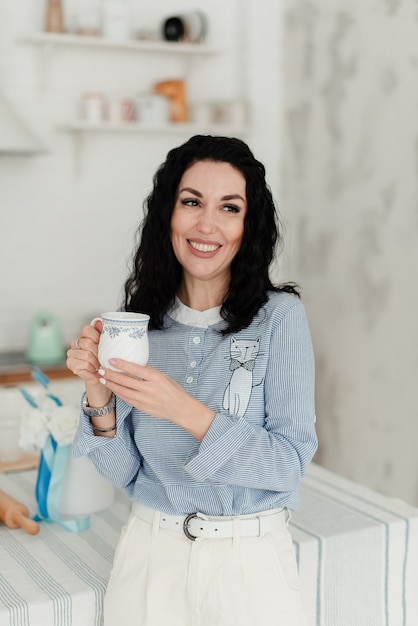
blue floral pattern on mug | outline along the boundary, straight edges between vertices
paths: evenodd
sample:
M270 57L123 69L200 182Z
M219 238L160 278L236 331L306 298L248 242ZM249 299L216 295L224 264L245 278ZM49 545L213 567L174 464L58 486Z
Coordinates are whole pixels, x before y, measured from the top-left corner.
M133 339L141 339L146 333L146 328L131 328L129 324L127 325L124 324L120 326L113 325L109 326L104 323L102 332L103 334L108 333L110 338L115 338L119 337L123 333L129 333L128 336Z
M143 337L145 334L145 330L142 328L139 328L132 330L128 336L131 338L135 339L139 339Z

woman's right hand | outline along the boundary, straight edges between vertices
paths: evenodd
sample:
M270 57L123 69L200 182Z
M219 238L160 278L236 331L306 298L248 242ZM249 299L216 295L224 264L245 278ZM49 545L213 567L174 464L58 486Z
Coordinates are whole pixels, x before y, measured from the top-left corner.
M102 323L99 319L94 326L90 325L83 326L79 336L71 341L71 346L67 353L67 366L71 371L85 382L88 401L90 407L103 407L107 405L111 396L111 392L100 383L100 376L98 372L100 365L98 359L98 348L102 327ZM112 414L108 417L112 420Z
M95 326L87 325L82 328L79 336L71 341L71 346L67 353L66 365L73 373L90 385L100 385L98 370L100 367L98 359L98 347L101 331L101 321L97 321Z

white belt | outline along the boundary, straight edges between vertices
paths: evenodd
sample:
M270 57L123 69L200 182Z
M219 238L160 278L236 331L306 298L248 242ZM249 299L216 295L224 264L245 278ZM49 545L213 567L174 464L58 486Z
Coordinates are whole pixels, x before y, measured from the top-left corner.
M204 539L231 538L235 536L246 537L258 537L270 532L287 527L290 519L290 512L287 508L264 512L251 516L242 516L219 518L211 517L199 512L190 514L186 516L173 516L155 510L139 503L133 503L132 512L135 516L148 523L153 524L157 514L159 516L158 527L172 531L183 532L189 540Z

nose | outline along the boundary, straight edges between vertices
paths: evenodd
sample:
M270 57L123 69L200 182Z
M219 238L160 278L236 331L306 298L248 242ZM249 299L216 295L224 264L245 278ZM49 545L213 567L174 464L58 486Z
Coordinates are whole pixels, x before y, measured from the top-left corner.
M207 234L212 233L216 230L216 224L215 215L214 211L209 208L211 207L204 207L200 212L199 216L198 225L198 230L203 233Z

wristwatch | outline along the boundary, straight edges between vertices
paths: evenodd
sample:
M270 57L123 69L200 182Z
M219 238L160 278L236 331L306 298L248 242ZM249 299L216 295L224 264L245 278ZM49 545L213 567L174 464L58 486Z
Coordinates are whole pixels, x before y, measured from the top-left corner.
M113 392L110 400L106 406L97 408L89 407L88 402L87 394L88 393L84 392L82 398L82 406L84 413L90 417L101 417L110 414L115 409L116 403L115 394L114 396Z

